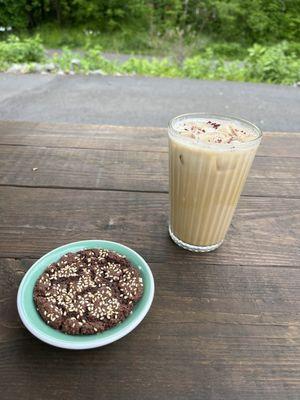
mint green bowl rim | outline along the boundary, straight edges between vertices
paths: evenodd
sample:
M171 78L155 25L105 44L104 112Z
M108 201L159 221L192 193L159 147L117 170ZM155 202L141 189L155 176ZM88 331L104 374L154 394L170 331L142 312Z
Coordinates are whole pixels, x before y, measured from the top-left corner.
M125 336L138 326L150 309L154 295L154 279L150 268L146 261L136 252L130 248L117 242L102 240L85 240L67 244L54 249L37 260L25 274L19 286L17 298L17 306L19 315L26 328L35 336L39 339L51 345L62 348L77 350L94 348L103 346L111 343ZM135 306L132 313L122 322L116 326L102 333L91 335L67 335L50 327L42 320L35 307L33 299L33 291L36 280L51 263L55 262L66 253L92 248L100 248L115 251L124 256L140 271L144 285L144 292L142 297Z

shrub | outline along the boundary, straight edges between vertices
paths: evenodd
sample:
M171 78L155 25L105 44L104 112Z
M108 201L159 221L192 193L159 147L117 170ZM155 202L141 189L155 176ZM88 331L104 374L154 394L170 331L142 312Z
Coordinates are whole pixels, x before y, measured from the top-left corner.
M151 76L174 77L180 77L182 74L176 65L170 61L166 59L161 60L154 58L150 60L141 58L129 58L120 68L122 73L137 74Z
M101 53L101 48L99 47L94 47L96 48L88 49L87 51L82 59L82 63L83 69L85 72L97 70L101 70L107 73L111 74L115 72L117 68L116 67L115 63L104 58Z
M7 41L0 42L0 62L11 63L38 62L44 61L44 48L38 36L31 38L20 40L17 36L11 35Z
M299 59L295 53L289 51L288 43L284 42L273 46L267 47L257 44L251 47L248 51L249 54L246 60L247 72L246 79L259 82L282 83L289 84L300 80L300 63Z
M256 44L246 50L248 56L232 60L220 55L220 49L215 46L208 46L196 56L188 57L183 60L132 57L122 64L108 60L101 54L101 47L95 46L89 41L85 52L74 52L64 47L61 53L56 53L47 60L44 55L44 50L39 37L22 40L15 36L10 36L7 41L0 42L0 72L5 70L13 63L25 63L21 71L28 72L41 70L41 66L37 67L35 63L54 63L51 67L47 65L46 69L54 72L60 69L67 73L88 73L96 70L108 74L136 74L150 76L173 77L184 77L196 79L264 82L290 84L300 81L300 72L299 47L296 42L291 45L284 41L275 45L267 46Z

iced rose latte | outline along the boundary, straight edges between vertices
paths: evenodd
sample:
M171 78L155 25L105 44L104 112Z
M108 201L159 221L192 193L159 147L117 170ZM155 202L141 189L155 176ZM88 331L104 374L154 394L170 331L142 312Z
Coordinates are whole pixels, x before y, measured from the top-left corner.
M261 131L253 125L243 120L213 115L189 114L172 119L169 125L169 164L170 218L169 232L175 243L189 250L196 251L212 251L221 245L228 229L239 198L261 139Z

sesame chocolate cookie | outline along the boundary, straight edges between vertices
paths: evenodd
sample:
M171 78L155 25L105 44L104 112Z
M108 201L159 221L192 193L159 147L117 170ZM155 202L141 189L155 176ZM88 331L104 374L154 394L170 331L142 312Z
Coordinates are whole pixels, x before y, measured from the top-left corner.
M37 281L34 290L34 301L37 309L44 321L52 327L67 334L76 335L93 334L104 331L116 325L127 317L133 309L134 305L141 297L143 293L143 282L138 270L132 266L125 257L111 251L99 249L90 249L64 255L59 261L50 265L44 272Z

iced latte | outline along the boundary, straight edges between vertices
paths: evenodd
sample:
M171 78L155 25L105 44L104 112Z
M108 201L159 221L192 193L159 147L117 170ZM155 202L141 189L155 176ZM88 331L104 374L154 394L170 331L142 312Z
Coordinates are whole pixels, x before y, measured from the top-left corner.
M169 230L171 238L179 245L189 250L196 251L211 251L220 246L223 241L229 226L261 138L261 132L258 128L247 121L214 115L188 114L172 119L169 125L169 165L170 221Z

